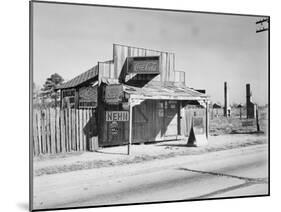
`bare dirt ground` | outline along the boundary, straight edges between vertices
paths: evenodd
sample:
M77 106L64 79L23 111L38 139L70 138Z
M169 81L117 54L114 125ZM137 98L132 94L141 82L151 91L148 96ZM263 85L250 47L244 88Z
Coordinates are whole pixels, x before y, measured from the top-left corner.
M127 147L125 146L112 147L101 149L96 152L80 152L57 155L56 157L49 157L47 156L35 159L34 168L34 175L37 176L74 171L79 170L98 168L145 162L146 161L156 160L169 158L181 155L194 155L223 150L244 147L252 145L264 144L267 143L267 136L263 134L235 134L231 135L209 136L209 145L201 147L186 147L187 140L174 141L158 143L154 144L134 145L132 147L131 155L127 155Z
M177 156L165 159L147 161L143 163L133 163L122 166L107 167L103 167L96 169L83 170L42 176L34 178L34 209L58 208L74 207L131 203L168 201L175 200L200 199L204 198L245 196L258 195L267 195L269 191L268 186L267 144L261 144L238 148L195 155Z
M245 120L245 116L240 120L239 111L233 111L232 117L211 116L210 121L210 134L207 146L199 147L187 147L187 139L150 144L133 145L131 148L131 155L127 155L127 146L120 146L103 148L95 152L77 152L62 154L50 155L46 155L34 158L34 176L38 176L82 170L106 167L119 166L129 164L140 163L148 161L165 159L182 155L195 155L229 149L240 148L253 145L266 144L268 141L267 131L268 120L266 111L267 109L259 110L260 124L261 132L257 132L256 125L243 127L241 123Z

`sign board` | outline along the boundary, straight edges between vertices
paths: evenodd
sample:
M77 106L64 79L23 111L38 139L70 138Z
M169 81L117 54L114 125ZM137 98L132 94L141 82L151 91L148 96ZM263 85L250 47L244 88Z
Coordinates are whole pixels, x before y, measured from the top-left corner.
M192 120L192 126L190 130L189 136L187 144L189 146L203 146L208 144L207 138L205 134L204 133L204 118L202 117L193 117Z
M97 87L87 86L89 87L83 87L79 89L79 108L92 108L97 106Z
M118 133L118 122L114 121L110 124L111 134L113 135L117 135Z
M118 84L114 85L110 85L106 86L105 91L105 102L111 104L117 104L121 102L122 102L123 92L123 86L121 85Z
M79 101L79 108L93 108L97 107L97 103L92 101Z
M79 100L90 101L96 101L97 99L97 89L96 85L95 87L87 86L89 87L84 87L79 89Z
M144 74L158 74L160 73L159 68L159 58L158 56L155 56L151 57L134 57L129 59L128 62L128 68L127 73Z
M74 97L75 95L75 91L77 90L73 89L66 89L62 90L62 95L63 99L65 97Z
M245 120L247 121L242 121L242 125L243 127L254 126L254 120Z
M107 122L118 121L129 121L129 112L127 111L106 111L106 120Z
M197 134L204 134L204 121L203 117L193 117L193 123L194 133Z

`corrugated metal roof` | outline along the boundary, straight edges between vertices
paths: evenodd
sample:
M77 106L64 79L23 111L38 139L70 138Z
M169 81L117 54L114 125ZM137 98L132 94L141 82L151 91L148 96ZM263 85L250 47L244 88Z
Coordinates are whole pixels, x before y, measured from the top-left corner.
M137 87L126 85L124 85L124 91L129 94L134 98L145 99L161 99L180 100L203 100L208 99L208 96L197 91L191 88L183 86L169 85L150 85L152 84L139 88L141 87Z
M61 89L72 88L77 86L97 76L98 74L98 65L96 65L89 70L83 73L68 81L57 87L57 89Z

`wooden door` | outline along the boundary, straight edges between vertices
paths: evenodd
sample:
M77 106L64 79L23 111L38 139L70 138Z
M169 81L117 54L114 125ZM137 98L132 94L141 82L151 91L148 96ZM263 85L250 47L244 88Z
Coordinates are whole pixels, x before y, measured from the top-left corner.
M133 130L132 134L133 142L136 143L148 141L150 140L149 135L149 128L148 128L150 120L149 119L149 111L147 106L147 102L144 102L139 105L134 106L133 109L133 121L132 119Z
M165 138L174 137L178 135L178 112L179 112L178 108L179 106L177 101L173 101L169 100L170 101L164 101L164 111L163 130L164 130L163 134Z

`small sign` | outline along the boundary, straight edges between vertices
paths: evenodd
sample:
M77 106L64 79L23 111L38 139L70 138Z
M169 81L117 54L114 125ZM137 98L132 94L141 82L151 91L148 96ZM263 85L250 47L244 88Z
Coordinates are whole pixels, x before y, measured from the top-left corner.
M129 61L130 61L128 65L128 73L145 74L159 74L159 57L157 56L153 56L155 57L135 57L130 59Z
M79 100L79 108L92 108L97 107L97 103L92 101L83 101Z
M252 120L245 120L247 121L242 121L242 126L245 127L250 126L254 126L254 121Z
M89 86L88 87L84 87L80 89L79 90L79 100L90 101L97 101L97 87L93 87Z
M74 97L75 95L75 91L77 90L73 89L64 89L66 90L62 90L62 95L63 99L65 97Z
M107 122L118 121L129 121L129 112L127 111L106 111L106 120Z
M109 103L110 104L117 104L121 102L122 101L123 93L123 86L121 85L108 85L105 89L105 102Z
M118 133L118 122L115 121L111 123L110 126L112 135L117 135Z
M190 131L188 140L187 145L190 146L203 146L208 144L207 138L205 134L204 133L204 118L202 117L193 117L192 120L192 125Z

